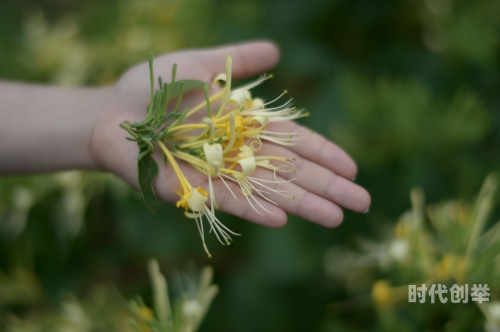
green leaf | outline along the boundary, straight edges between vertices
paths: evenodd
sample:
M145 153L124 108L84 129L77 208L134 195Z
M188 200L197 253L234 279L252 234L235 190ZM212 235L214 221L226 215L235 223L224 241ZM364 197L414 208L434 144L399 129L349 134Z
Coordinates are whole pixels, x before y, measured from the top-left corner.
M142 195L145 203L154 215L156 213L158 205L158 201L157 197L153 188L153 183L158 175L159 171L158 165L149 152L142 158L138 162L138 180ZM140 152L142 153L147 148L143 148Z
M149 129L145 128L143 129L139 129L135 130L136 135L140 136L144 136L149 137L153 136L155 134Z
M190 109L186 109L181 113L180 114L180 116L176 121L174 125L175 126L176 126L181 123L182 123L182 122L186 116ZM179 114L179 113L175 113L178 114Z
M173 89L171 96L169 97L172 98L178 97L181 92L181 84L184 84L183 93L187 93L187 92L199 89L203 89L206 83L206 82L201 81L197 80L183 80L179 81L175 81ZM168 88L170 89L172 88L171 83L170 83Z

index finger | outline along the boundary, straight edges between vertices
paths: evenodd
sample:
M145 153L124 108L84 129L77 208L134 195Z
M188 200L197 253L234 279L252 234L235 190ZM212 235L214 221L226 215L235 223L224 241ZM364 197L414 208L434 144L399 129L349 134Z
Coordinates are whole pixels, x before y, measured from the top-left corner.
M232 56L232 79L238 79L250 77L263 73L272 68L279 62L280 54L278 46L274 43L270 41L254 41L244 43L227 45L219 47L206 49L197 49L172 53L161 56L156 59L156 63L161 70L169 71L174 62L178 63L179 67L182 71L185 78L190 78L210 80L217 74L225 72L227 55Z

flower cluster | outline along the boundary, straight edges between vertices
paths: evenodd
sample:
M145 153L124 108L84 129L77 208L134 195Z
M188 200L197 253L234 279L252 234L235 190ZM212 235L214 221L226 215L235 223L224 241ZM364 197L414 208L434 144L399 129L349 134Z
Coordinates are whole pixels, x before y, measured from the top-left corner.
M164 154L165 160L172 168L178 180L180 188L174 189L179 198L176 206L184 209L186 217L195 219L206 253L211 257L204 240L204 218L209 222L209 231L214 233L221 244L229 245L232 240L231 235L239 235L229 229L219 221L214 213L218 206L214 191L213 182L219 180L237 201L238 197L227 182L232 182L239 186L242 195L251 207L260 214L264 211L270 213L259 201L256 196L273 204L277 205L269 196L273 193L295 199L282 190L273 188L286 181L278 179L277 172L294 172L292 160L279 156L258 155L264 141L287 146L295 144L300 139L311 132L300 130L296 132L275 132L268 130L268 123L292 120L308 115L302 110L298 110L291 106L291 99L275 107L276 102L287 93L286 89L277 99L268 102L252 97L250 90L271 77L267 75L262 76L256 81L232 90L231 74L232 60L228 55L226 65L226 72L216 76L212 84L212 90L219 90L210 94L211 89L207 83L196 81L185 81L175 82L176 66L174 66L171 84L163 84L160 77L160 90L154 93L152 58L150 56L151 90L151 99L146 120L140 123L124 122L120 125L134 137L127 138L137 142L140 148L139 159L139 180L141 184L141 166L150 165L155 161L144 161L155 148L155 142ZM193 186L178 165L177 160L181 160L207 176L208 189ZM203 87L205 94L205 100L194 108L179 112L183 92ZM148 175L154 174L154 166L142 171L147 176L142 179L150 183L141 187L144 197L151 196L144 192L151 189L151 182L155 178ZM275 175L269 179L259 179L253 175L257 168L266 169ZM179 97L173 111L167 112L168 100L174 97ZM206 112L206 116L197 121L192 116L201 111Z

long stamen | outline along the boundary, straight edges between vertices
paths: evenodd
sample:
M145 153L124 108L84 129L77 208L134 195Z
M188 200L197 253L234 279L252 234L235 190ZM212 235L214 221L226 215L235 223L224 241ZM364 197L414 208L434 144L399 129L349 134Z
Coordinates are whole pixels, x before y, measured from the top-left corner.
M225 185L235 199L236 200L238 201L238 198L237 197L229 186L223 178L223 174L219 173L219 177Z
M219 221L213 214L207 213L206 215L211 217L218 229L225 231L222 233L226 234L226 237L230 239L232 238L225 232L227 232L236 236L241 236L241 234L234 232L231 230L226 226ZM208 210L208 207L205 206L205 210Z
M280 145L288 146L292 146L297 144L290 140L284 140L271 137L264 135L259 135L258 137L261 139L267 140Z
M286 195L283 193L287 191L285 191L277 190L269 187L259 182L254 178L252 178L248 180L250 180L255 183L275 193L285 197L295 199L295 196L292 196Z
M248 189L243 186L239 181L237 181L243 193L243 195L247 200L247 201L254 210L260 215L262 215L262 213L257 209L253 205L248 197L249 196L254 197L250 194L252 193L248 193L248 190ZM244 194L247 193L249 194L248 195Z
M271 212L260 204L260 203L252 194L250 190L243 185L242 187L249 193L250 198L252 198L259 207L270 214L274 214ZM247 180L246 182L250 187L251 187ZM257 209L256 211L258 212ZM259 213L260 215L260 212Z
M204 249L210 259L212 256L208 249L205 242L204 235L203 226L202 217L201 215L199 221L197 217L195 217L195 220L201 237Z
M255 186L248 181L247 180L248 185L258 193L260 197L277 206L278 204L266 196L262 193L271 194L269 192L257 189Z
M273 78L273 75L261 75L257 80L241 87L239 87L239 89L244 90L249 90L261 84L265 81L271 78Z
M209 220L209 221L214 228L214 232L221 243L224 244L219 238L218 233L223 237L226 243L225 242L226 245L230 245L230 241L232 241L231 237L226 233L228 232L236 236L240 236L241 235L232 231L219 221L211 211L205 205L205 214Z
M298 130L294 132L290 133L284 132L275 132L264 130L261 131L262 133L269 134L279 135L292 137L299 134L300 132L300 135L306 135L311 134L311 131L310 131L306 133L302 132L305 128L303 127Z

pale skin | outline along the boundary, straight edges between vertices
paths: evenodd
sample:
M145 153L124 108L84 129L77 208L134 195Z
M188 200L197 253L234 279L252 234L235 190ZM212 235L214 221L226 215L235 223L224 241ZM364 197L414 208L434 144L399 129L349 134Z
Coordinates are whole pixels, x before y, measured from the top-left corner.
M119 125L123 120L142 121L149 101L150 92L148 63L144 63L128 70L114 86L100 88L65 88L4 82L0 82L0 174L21 174L47 172L70 169L86 169L112 172L137 189L137 162L138 148L136 144L125 139L127 134ZM286 224L288 212L326 227L337 227L343 219L342 207L358 212L366 212L370 205L370 197L367 191L351 181L358 171L355 162L342 149L318 134L307 135L295 146L287 147L265 142L259 154L294 158L296 173L282 173L284 179L297 178L292 182L281 184L279 189L287 190L295 199L275 195L271 197L279 206L258 198L260 202L271 214L264 212L260 214L251 208L242 196L236 201L220 181L214 178L215 195L220 210L268 227L280 227ZM208 49L177 52L156 57L154 62L155 76L161 75L165 81L169 80L173 63L178 65L177 80L194 79L211 82L216 75L225 71L225 63L227 55L233 56L233 80L256 76L273 68L279 60L279 51L274 43L259 41ZM155 189L160 199L174 203L179 199L171 188L178 185L173 169L164 167L158 147L154 155L161 169L160 174L155 183ZM208 178L183 162L179 162L180 167L193 186L208 187ZM185 95L181 109L195 106L204 100L203 92L193 92ZM293 122L270 123L268 129L279 132L294 131L302 127ZM259 178L272 179L272 172L259 168L254 175ZM199 120L207 113L199 112L192 119ZM231 183L234 193L239 192L239 188Z

